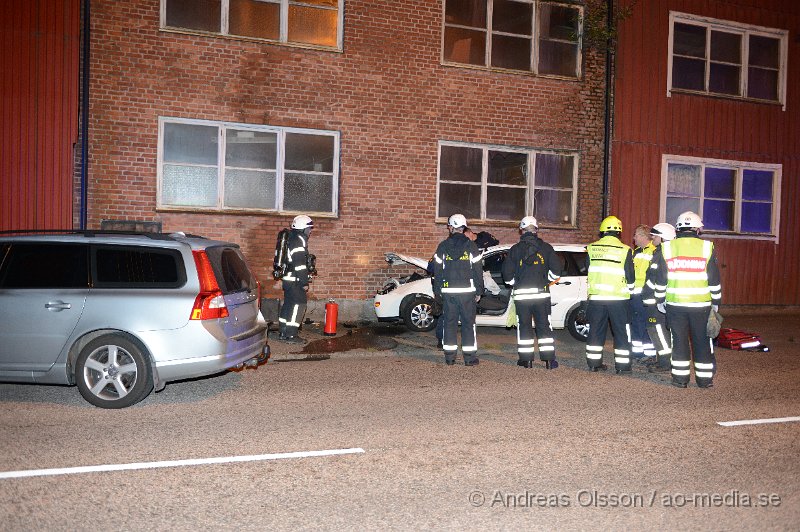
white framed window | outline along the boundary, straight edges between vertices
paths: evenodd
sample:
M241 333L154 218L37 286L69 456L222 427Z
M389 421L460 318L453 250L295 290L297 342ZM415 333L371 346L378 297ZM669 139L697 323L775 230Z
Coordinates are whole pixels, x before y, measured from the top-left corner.
M704 224L703 231L713 233L717 236L743 237L773 240L777 242L780 210L779 202L782 172L782 165L667 155L662 155L661 219L673 224L681 212L692 211L700 215Z
M157 208L165 209L307 213L336 215L338 206L339 153L340 137L339 132L160 117L159 124Z
M713 19L670 11L669 65L667 95L671 96L672 91L698 93L750 100L771 102L785 104L788 31Z
M574 5L534 0L443 0L442 63L447 64L470 65L476 67L528 72L544 75L578 79L581 74L581 52L583 7Z
M197 32L211 33L293 44L342 50L343 0L161 0L161 28Z
M578 155L574 152L541 150L528 148L484 145L441 141L439 145L439 155L437 189L437 219L446 219L454 213L463 213L469 220L484 221L518 221L526 215L534 215L540 224L575 226L577 190Z

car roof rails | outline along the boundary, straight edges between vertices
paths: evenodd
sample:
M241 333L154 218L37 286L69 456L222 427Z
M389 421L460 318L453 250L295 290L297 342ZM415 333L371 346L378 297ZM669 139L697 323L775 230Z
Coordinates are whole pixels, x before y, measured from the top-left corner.
M83 235L87 237L93 237L97 235L130 236L140 236L156 240L174 240L178 237L185 238L198 238L205 239L205 237L181 232L163 233L158 233L143 231L107 230L49 229L19 229L0 231L0 235L29 235L52 234L68 234Z

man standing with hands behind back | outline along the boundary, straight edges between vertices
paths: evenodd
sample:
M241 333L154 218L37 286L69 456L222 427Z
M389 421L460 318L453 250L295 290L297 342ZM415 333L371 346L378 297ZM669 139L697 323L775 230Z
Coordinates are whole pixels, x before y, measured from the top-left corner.
M510 248L508 256L502 266L503 279L513 288L513 300L516 307L517 321L518 365L527 368L533 368L534 350L534 332L532 321L534 322L540 357L547 369L555 369L558 365L555 356L554 340L550 323L551 303L549 284L559 279L560 263L552 246L538 237L538 223L533 216L525 216L519 223L520 241Z
M458 348L458 323L461 322L461 342L465 366L478 365L476 332L475 327L476 304L484 289L482 266L482 256L475 243L463 234L467 226L466 218L461 214L453 214L448 221L449 237L440 243L434 255L434 268L433 289L435 297L441 299L443 307L443 313L440 319L444 319L443 346L446 365L453 365Z

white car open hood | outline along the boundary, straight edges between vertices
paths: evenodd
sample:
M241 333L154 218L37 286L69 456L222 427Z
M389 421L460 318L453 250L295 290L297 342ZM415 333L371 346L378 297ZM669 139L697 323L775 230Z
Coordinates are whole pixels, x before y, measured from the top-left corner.
M385 261L391 265L395 265L405 263L413 265L427 271L428 262L430 261L421 258L399 254L392 252L385 252Z

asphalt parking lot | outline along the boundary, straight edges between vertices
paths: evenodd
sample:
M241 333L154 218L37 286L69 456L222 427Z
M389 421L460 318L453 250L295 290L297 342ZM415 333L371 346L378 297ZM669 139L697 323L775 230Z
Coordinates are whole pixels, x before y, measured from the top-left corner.
M718 349L719 374L712 390L672 388L666 376L649 374L637 365L630 376L587 372L581 345L562 330L555 335L561 367L553 371L517 368L513 330L479 328L480 367L445 366L432 333L410 333L393 326L368 327L340 325L337 337L328 340L311 324L303 334L315 341L302 348L272 342L273 356L260 368L176 383L127 410L105 411L86 404L74 388L0 384L0 519L4 530L169 529L241 530L334 528L443 529L662 529L666 527L771 530L795 529L800 517L800 423L794 421L723 426L719 423L800 417L799 310L773 309L730 313L724 325L759 331L771 351L763 354Z

